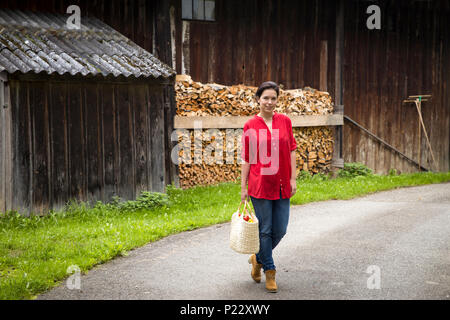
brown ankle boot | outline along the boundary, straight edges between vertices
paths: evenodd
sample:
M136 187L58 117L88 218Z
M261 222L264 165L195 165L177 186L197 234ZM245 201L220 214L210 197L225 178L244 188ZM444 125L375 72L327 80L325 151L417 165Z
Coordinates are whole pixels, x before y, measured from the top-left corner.
M249 264L252 264L252 267L251 276L255 282L260 283L261 279L261 272L262 264L257 263L256 256L254 253L251 257L250 255L249 261L248 259Z
M267 270L265 271L266 281L266 290L270 292L277 292L277 285L275 279L276 270Z

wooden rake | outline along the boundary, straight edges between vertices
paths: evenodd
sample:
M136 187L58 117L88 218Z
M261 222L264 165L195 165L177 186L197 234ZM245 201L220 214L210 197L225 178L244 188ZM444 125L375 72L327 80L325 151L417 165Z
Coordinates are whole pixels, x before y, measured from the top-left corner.
M419 168L422 166L420 166L421 160L421 129L423 128L424 133L426 138L427 144L430 150L434 166L437 168L436 163L431 145L428 136L424 123L421 110L421 103L424 101L428 101L433 96L429 95L413 95L406 98L408 99L403 100L403 103L414 103L416 107L418 113L419 119L418 145L418 154L419 154L418 158Z

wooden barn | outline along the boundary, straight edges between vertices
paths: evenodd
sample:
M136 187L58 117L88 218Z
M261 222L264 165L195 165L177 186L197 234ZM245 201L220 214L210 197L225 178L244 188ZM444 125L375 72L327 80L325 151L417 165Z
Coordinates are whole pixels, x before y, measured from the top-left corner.
M309 87L331 92L337 112L343 111L345 120L343 129L336 129L334 160L342 159L346 162L362 162L378 173L388 173L391 168L401 172L412 172L421 170L450 171L450 29L448 23L450 19L450 0L422 1L398 0L373 1L353 0L338 1L320 0L289 1L273 0L216 0L212 11L211 1L171 0L170 16L173 48L172 62L177 72L191 75L193 80L205 83L214 82L227 85L242 83L256 86L269 79L281 83L287 89ZM421 102L424 131L415 103L404 102L409 96L432 95L431 99ZM367 9L372 5L379 7L380 29L370 29L367 24L374 12ZM204 2L204 7L194 5Z
M450 15L450 0L382 0L376 1L354 0L164 0L38 0L4 0L0 6L21 9L65 13L68 6L78 4L83 14L96 17L120 32L173 68L179 74L190 74L193 80L205 83L212 82L227 85L242 83L255 86L268 79L282 83L286 89L309 87L330 92L335 101L337 112L344 112L344 126L337 128L335 160L364 163L379 173L387 173L391 168L402 172L411 172L426 169L445 171L450 170L450 99L448 91L450 76L450 30L448 26ZM423 122L427 132L419 130L420 122L415 104L402 102L412 95L432 95L431 99L422 103ZM380 10L380 29L369 29L366 22L372 14L367 8L376 4Z
M119 32L172 68L178 74L189 74L194 81L206 83L213 82L226 85L241 84L256 86L268 79L281 83L286 89L310 87L329 92L333 98L336 112L344 115L344 126L336 126L334 164L339 167L343 162L362 162L378 173L387 173L391 168L403 173L422 170L445 171L450 170L450 97L449 93L450 71L450 0L381 0L377 1L355 0L150 0L5 0L0 3L0 7L5 8L64 14L70 5L78 5L83 16L95 17ZM380 29L369 28L367 22L374 12L368 9L372 4L379 8ZM421 104L422 125L415 103L405 102L409 96L430 95ZM172 125L169 107L165 113L168 127ZM165 137L165 150L170 149L170 140ZM171 176L170 165L166 165L166 177Z
M143 190L164 191L166 185L173 182L174 168L166 155L171 153L166 146L170 133L175 105L173 95L175 74L173 70L142 48L98 19L82 17L80 30L68 29L65 15L4 9L0 13L0 212L14 209L26 213L43 213L52 208L59 208L71 199L90 201L109 201L113 195L126 199L135 199Z

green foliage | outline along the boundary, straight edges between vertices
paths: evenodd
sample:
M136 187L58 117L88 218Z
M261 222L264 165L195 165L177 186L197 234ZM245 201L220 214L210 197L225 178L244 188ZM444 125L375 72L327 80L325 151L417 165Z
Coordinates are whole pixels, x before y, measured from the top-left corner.
M168 195L163 193L143 191L139 197L135 200L126 201L122 202L120 197L116 196L112 197L112 200L107 204L103 204L102 202L98 201L95 206L96 209L116 210L120 212L131 212L141 210L149 210L164 207L168 207L170 204Z
M317 173L312 176L312 181L324 181L328 180L329 176L323 173Z
M182 196L183 191L184 190L180 188L176 188L176 187L172 185L168 185L166 188L166 193L168 197L170 203L177 203L181 196Z
M298 181L310 181L308 180L315 181L324 181L328 180L330 175L325 175L327 174L321 173L311 174L309 171L301 170L297 178Z
M357 163L344 163L344 168L339 170L338 173L338 177L341 178L352 178L360 176L369 176L373 175L372 170L363 164L361 163L355 162Z
M393 168L392 167L389 171L388 175L391 176L396 176L397 174L397 170Z
M301 170L300 171L300 172L297 177L297 180L303 181L312 179L312 176L310 172L309 171Z
M153 192L143 191L140 196L134 201L128 201L120 204L120 210L130 211L145 210L150 210L156 208L160 208L165 206L169 206L169 198L167 194L157 192Z

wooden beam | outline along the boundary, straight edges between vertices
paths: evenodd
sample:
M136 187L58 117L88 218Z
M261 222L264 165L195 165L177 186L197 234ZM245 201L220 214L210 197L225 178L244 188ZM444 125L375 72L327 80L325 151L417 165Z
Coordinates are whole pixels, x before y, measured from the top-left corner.
M293 127L303 127L326 126L341 126L344 124L343 115L339 114L332 114L328 115L314 115L294 116L290 117L292 122Z
M154 51L158 59L167 65L172 67L172 42L171 31L170 18L171 20L169 2L165 0L156 0L155 3L155 29L154 34L155 40L155 46Z
M326 40L322 40L324 41L321 41L320 62L320 85L319 87L320 91L328 91L327 83L328 65L328 50L327 46L328 42Z
M215 128L219 129L234 128L243 128L245 122L252 118L254 116L229 116L225 117L207 116L198 116L193 117L175 116L174 121L174 129L194 129L194 122L201 122L201 127L204 129ZM329 115L313 115L289 116L292 122L292 127L303 127L326 126L340 126L344 124L343 115L339 114L331 114Z
M366 133L370 136L378 141L393 151L397 153L403 157L407 160L419 167L421 169L425 171L430 171L430 170L422 166L415 161L404 154L391 145L368 130L347 116L344 116L345 119Z
M172 5L170 5L170 10L169 8L170 16L170 29L171 45L172 63L172 67L175 71L176 69L176 25L175 20L176 22L175 7Z
M181 57L182 61L181 70L181 74L190 74L190 25L189 21L182 20L182 48Z

